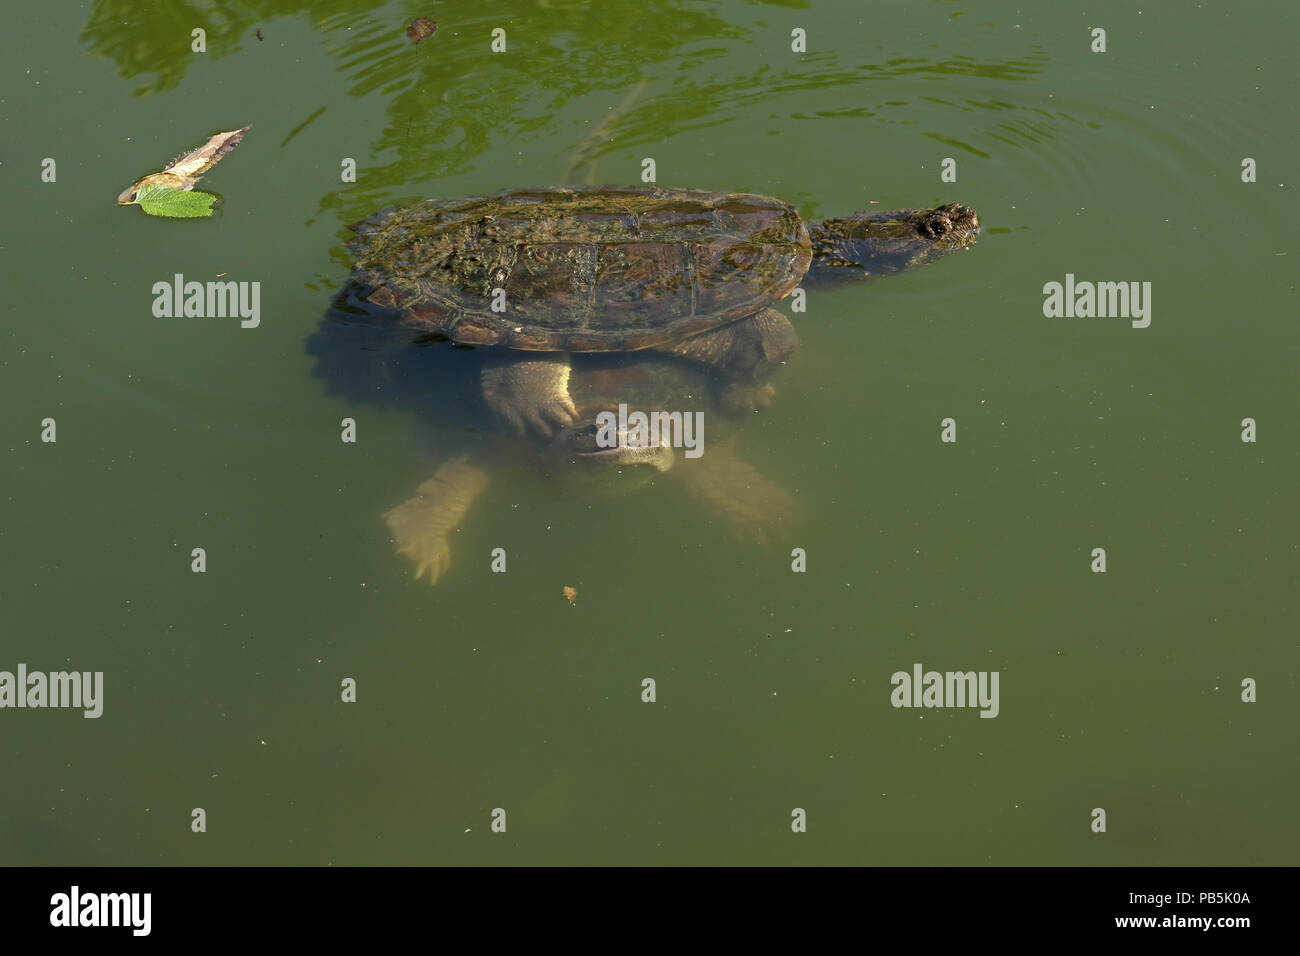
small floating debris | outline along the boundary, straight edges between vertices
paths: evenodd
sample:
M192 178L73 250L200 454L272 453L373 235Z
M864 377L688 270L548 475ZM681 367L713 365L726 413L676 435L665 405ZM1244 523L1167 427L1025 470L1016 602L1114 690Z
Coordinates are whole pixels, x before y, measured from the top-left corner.
M436 31L437 27L437 23L431 19L425 18L415 18L406 29L406 34L414 43L418 44L421 40L433 35Z

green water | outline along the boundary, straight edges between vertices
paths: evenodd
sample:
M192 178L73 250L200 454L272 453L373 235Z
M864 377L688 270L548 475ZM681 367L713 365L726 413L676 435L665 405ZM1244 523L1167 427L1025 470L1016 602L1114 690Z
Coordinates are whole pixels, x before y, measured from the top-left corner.
M1296 724L1300 431L1296 424L1296 8L1280 2L1133 4L621 2L268 3L28 5L8 12L0 44L0 171L5 207L0 261L10 304L0 341L4 478L0 496L0 669L104 671L104 716L92 721L71 710L0 710L0 863L236 864L644 863L1027 864L1296 864ZM812 217L960 200L978 209L985 231L976 248L915 273L811 295L794 361L776 377L777 400L737 436L746 459L803 503L804 524L766 547L734 540L716 514L666 483L625 499L584 496L519 471L497 475L454 539L456 564L436 586L414 579L380 518L451 454L462 405L420 409L384 385L401 356L361 356L350 382L326 375L312 339L348 271L344 225L394 201L578 181L636 183L651 156L660 185L768 192ZM244 142L203 179L224 201L213 220L168 222L113 204L118 192L213 132L253 124ZM1000 673L1000 713L891 707L891 675L913 666ZM154 318L152 285L174 276L261 282L261 321ZM1152 323L1044 317L1042 286L1066 277L1152 283ZM424 14L439 32L414 47L403 26ZM489 573L494 547L508 550L508 573ZM339 441L342 418L358 420L358 443ZM1107 53L1090 52L1091 27L1106 29ZM1258 183L1241 182L1242 158L1257 160ZM807 573L791 573L793 547L807 549ZM190 52L193 28L207 29L207 53ZM808 53L790 52L793 28L806 30ZM506 53L490 52L492 28L506 29ZM807 833L791 832L793 808L807 810ZM357 703L340 702L343 679L356 679ZM194 547L206 549L206 574L189 569ZM507 811L506 833L490 832L493 808ZM1258 421L1258 442L1240 440L1245 417ZM1243 679L1258 681L1258 702L1241 701ZM42 419L56 419L57 443L41 441ZM206 810L207 833L191 832L192 809ZM1093 548L1106 549L1107 572L1091 572ZM940 181L943 159L956 159L957 182Z

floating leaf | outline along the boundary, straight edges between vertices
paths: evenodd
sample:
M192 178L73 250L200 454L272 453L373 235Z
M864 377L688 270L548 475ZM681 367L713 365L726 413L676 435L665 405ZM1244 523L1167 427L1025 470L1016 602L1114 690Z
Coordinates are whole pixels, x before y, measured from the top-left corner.
M136 193L136 200L144 212L151 215L178 218L195 218L209 216L213 213L213 205L217 198L215 194L199 191L188 191L154 183L145 185Z
M236 146L250 126L237 130L218 133L209 138L203 145L174 159L163 171L146 176L120 194L117 200L119 204L131 204L137 202L137 195L146 186L154 185L176 190L192 190L198 179Z
M427 18L416 18L407 28L406 33L409 38L418 45L421 40L430 36L436 32L437 26L436 22Z
M572 604L576 603L577 592L576 589L568 586L563 586L563 596Z

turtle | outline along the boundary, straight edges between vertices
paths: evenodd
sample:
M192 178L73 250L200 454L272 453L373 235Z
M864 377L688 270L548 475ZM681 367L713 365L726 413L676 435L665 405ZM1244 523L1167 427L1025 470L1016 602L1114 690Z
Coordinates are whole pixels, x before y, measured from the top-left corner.
M574 355L566 388L574 409L574 420L545 437L508 428L499 418L489 418L496 428L469 430L477 437L472 449L451 456L407 499L382 515L398 550L415 564L415 576L436 583L451 565L451 536L489 485L493 474L514 467L563 485L579 500L595 493L629 493L657 481L675 482L706 504L739 539L761 544L797 525L802 511L798 498L765 477L736 451L736 431L743 418L720 403L722 381L704 364L648 349L637 353ZM473 424L474 410L443 402L461 424ZM555 387L539 378L535 387ZM537 395L538 402L554 396ZM668 427L651 427L657 421Z
M530 188L455 200L431 199L384 209L350 227L354 234L345 244L356 260L345 292L363 308L386 310L423 338L491 348L480 381L487 405L520 434L531 429L544 438L578 420L580 413L569 386L573 354L654 351L701 363L720 372L725 385L720 401L728 409L758 408L771 402L770 373L790 356L798 340L789 319L772 307L808 278L821 281L897 273L973 246L981 228L975 210L956 202L931 208L865 213L808 224L787 201L751 193L626 186Z

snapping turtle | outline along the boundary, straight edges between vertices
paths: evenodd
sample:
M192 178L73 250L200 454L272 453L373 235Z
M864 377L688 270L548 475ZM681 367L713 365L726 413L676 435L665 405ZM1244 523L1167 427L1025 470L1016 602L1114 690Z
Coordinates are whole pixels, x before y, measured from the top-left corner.
M794 291L807 272L818 278L887 274L921 265L973 244L980 229L975 212L957 202L930 209L872 213L808 224L786 202L755 194L635 187L573 187L516 191L461 200L432 200L386 209L352 226L356 235L346 243L357 259L349 288L366 303L398 311L402 324L464 345L497 346L480 382L487 405L522 433L530 426L544 436L580 417L569 383L572 353L662 351L695 360L720 370L728 384L720 401L735 410L768 402L767 375L790 355L797 341L787 318L769 306Z
M399 550L416 565L416 577L426 576L434 583L447 570L451 559L450 537L486 488L493 471L517 466L578 487L584 495L593 490L630 491L659 478L676 481L714 510L740 537L760 543L793 523L801 512L796 498L767 479L735 453L733 438L737 419L719 404L720 383L706 365L655 352L625 355L579 355L574 357L566 388L574 409L574 420L547 439L503 429L484 435L473 450L449 459L406 500L383 515ZM553 400L553 394L527 396L536 401ZM534 387L555 387L554 382L538 382Z

